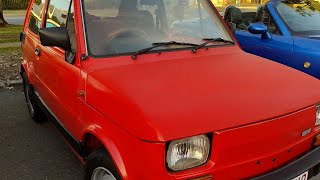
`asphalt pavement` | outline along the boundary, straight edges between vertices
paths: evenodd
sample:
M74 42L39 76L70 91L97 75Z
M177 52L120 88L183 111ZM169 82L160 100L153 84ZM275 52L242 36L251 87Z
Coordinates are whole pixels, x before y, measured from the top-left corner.
M23 25L25 17L26 11L27 10L5 10L3 14L4 14L4 17L6 21L10 24L17 25Z
M29 116L21 88L18 87L13 90L0 90L0 180L17 180L21 179L26 180L74 180L83 179L83 168L80 162L76 156L71 150L64 140L62 136L54 126L49 122L38 124L34 123Z
M17 25L23 25L25 17L23 16L15 16L13 17L5 17L5 21L6 20L8 24Z

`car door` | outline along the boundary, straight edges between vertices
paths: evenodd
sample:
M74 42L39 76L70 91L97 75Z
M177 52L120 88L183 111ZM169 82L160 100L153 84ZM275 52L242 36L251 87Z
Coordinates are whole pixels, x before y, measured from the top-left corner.
M293 36L294 40L294 55L293 60L292 67L306 73L311 75L319 79L320 79L320 70L319 72L320 66L320 39L308 37L298 36Z
M36 64L36 71L38 80L36 86L36 91L47 108L57 121L70 135L77 131L78 109L78 102L77 104L79 79L80 75L80 70L78 66L66 61L65 54L66 53L63 49L56 47L51 47L39 45L38 47L39 51L38 60ZM49 28L55 27L57 28L66 26L68 30L74 29L73 4L70 0L50 0L47 10L46 20L45 25ZM71 41L72 52L76 51L75 41ZM70 39L75 39L75 33L69 33Z
M24 28L24 38L22 42L24 44L22 45L23 51L23 59L24 59L28 62L29 80L32 83L34 83L35 75L36 70L34 65L38 59L38 56L35 55L36 51L36 47L38 47L40 43L39 34L38 36L38 31L42 26L42 18L43 20L42 14L45 4L45 0L37 1L36 0L32 2L32 6L27 18L27 24Z
M293 56L293 40L291 35L285 35L281 32L273 18L269 12L266 5L262 10L262 18L257 18L259 23L263 23L268 26L268 30L272 37L268 39L263 39L260 34L252 34L248 31L244 30L236 30L235 35L242 49L247 52L284 64L288 64Z

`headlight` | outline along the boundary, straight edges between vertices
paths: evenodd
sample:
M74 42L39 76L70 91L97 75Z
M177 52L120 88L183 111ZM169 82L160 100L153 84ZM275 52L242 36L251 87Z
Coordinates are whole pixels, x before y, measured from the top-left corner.
M315 126L316 126L320 125L320 105L317 105L316 108L316 121Z
M168 147L166 160L167 162L168 168L173 171L177 171L191 168L204 164L208 159L209 154L210 150L210 142L209 138L205 135L198 135L200 136L196 136L182 139L173 141L171 142L170 143Z

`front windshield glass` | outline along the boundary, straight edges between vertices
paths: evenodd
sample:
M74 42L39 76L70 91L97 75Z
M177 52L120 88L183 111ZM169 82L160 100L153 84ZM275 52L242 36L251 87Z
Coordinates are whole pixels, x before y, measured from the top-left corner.
M309 0L305 1L297 0L289 0L291 1L286 1L279 3L276 7L277 10L279 14L285 22L286 23L288 27L294 35L308 35L306 36L315 35L320 35L320 2L318 1Z
M201 39L208 38L221 38L226 40L233 41L228 32L211 6L209 0L84 0L84 14L89 54L93 56L111 56L123 54L130 54L145 48L151 47L153 43L175 41L187 43L200 44L206 42ZM191 48L187 45L174 45L162 46L152 50L162 50L182 48ZM216 42L211 45L221 45L226 43L220 42Z

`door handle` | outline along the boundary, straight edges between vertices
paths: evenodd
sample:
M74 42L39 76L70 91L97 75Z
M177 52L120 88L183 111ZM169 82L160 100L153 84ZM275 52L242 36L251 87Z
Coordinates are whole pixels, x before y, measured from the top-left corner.
M38 56L39 56L41 51L39 50L41 49L37 48L35 50L35 55Z

